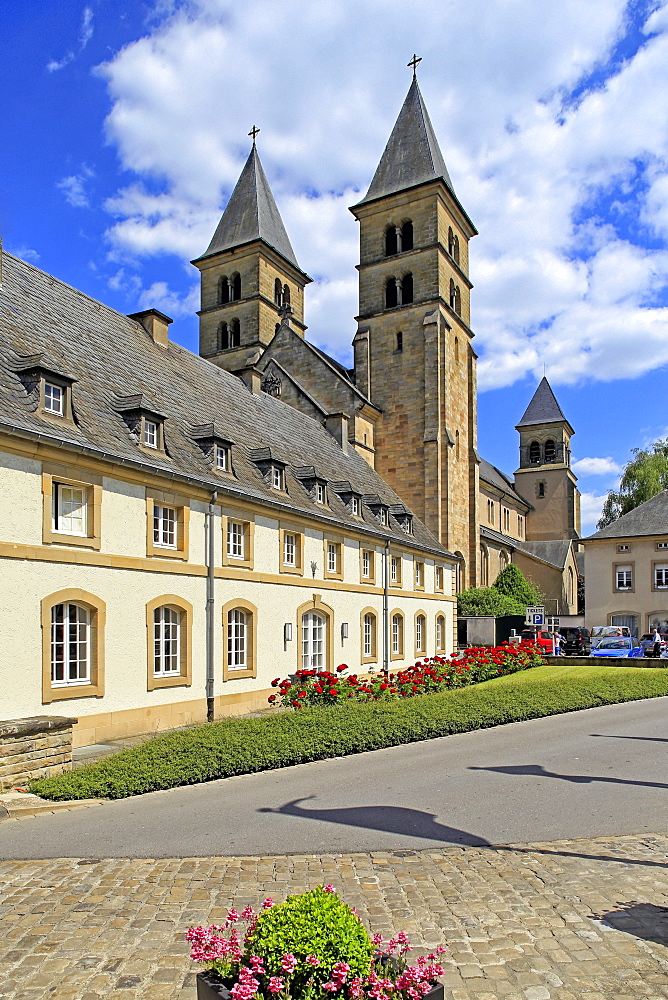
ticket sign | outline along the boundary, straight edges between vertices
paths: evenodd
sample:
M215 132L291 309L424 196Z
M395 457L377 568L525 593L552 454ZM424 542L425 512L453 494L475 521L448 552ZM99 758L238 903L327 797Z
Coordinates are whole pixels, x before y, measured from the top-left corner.
M545 610L544 606L532 606L526 608L526 623L530 625L539 626L543 626L545 622Z

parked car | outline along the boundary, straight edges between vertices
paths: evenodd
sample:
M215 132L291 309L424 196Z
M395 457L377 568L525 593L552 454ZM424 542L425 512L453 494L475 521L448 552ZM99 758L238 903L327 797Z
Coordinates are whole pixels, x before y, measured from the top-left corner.
M588 655L591 650L591 639L589 630L583 627L569 626L564 626L559 629L559 633L561 637L561 651L563 655L577 655L581 656Z
M595 626L591 628L590 639L590 644L592 648L597 647L603 637L624 636L630 637L630 629L626 626Z
M661 656L663 651L666 647L665 635L660 642L658 651L655 655L655 643L652 632L641 635L639 642L643 650L643 655L647 657Z
M590 656L599 658L620 657L643 657L644 651L635 638L626 636L611 636L609 637L602 637L599 645L591 650Z
M533 643L537 645L545 655L552 655L554 649L552 633L546 630L538 629L526 629L522 631L520 640L522 644Z

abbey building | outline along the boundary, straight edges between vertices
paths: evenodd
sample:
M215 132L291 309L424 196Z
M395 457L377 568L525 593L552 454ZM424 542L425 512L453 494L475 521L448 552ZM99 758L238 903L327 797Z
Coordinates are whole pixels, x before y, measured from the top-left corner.
M395 669L455 648L457 591L490 582L510 559L536 580L560 612L575 610L578 493L570 467L570 426L544 379L520 422L520 465L513 479L479 457L476 438L476 361L470 315L469 241L477 233L453 186L415 79L366 194L351 210L360 224L359 303L351 371L315 347L305 335L305 290L311 279L297 260L254 145L208 248L193 262L201 273L200 354L192 354L169 338L170 318L155 309L122 315L0 249L0 487L5 513L0 531L0 639L0 720L58 714L75 720L75 746L266 707L272 680L304 667L330 671L343 662L360 671Z

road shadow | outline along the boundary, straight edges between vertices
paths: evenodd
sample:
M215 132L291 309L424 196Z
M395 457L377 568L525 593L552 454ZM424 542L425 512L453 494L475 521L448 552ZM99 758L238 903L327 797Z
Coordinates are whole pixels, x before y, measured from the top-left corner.
M262 813L272 813L353 827L357 827L410 837L446 843L471 846L491 846L488 841L466 831L444 825L436 821L435 815L406 807L373 805L345 808L323 809L304 808L299 804L317 796L310 796L293 800L275 809L267 807L257 810Z
M668 908L648 903L639 903L635 901L618 903L614 910L601 914L594 914L592 918L607 926L626 932L644 940L651 941L668 947Z
M588 734L592 737L631 740L658 742L668 743L668 738L652 737L626 736L611 734Z
M656 782L652 782L601 776L575 775L561 774L549 771L539 765L511 765L507 766L492 766L488 767L470 766L469 770L493 772L510 775L544 777L553 778L580 784L585 784L597 782L664 789L668 789L668 784Z

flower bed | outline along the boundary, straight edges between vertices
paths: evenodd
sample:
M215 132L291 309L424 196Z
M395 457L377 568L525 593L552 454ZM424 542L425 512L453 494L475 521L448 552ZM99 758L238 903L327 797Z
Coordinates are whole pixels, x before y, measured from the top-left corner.
M446 949L440 947L409 965L407 958L412 946L402 931L386 943L380 934L370 937L356 912L344 904L330 884L289 898L276 906L271 898L265 900L258 914L248 905L240 915L235 909L229 911L224 925L189 928L185 939L191 943L191 958L205 967L209 983L226 985L233 1000L324 1000L420 1000L431 992L443 970L439 957ZM247 924L243 933L237 928L240 922Z
M278 694L268 697L269 703L297 709L305 707L342 704L354 700L367 702L403 698L461 687L545 664L545 659L540 648L532 644L514 645L505 643L496 647L471 647L460 656L423 658L412 666L398 672L361 678L355 673L346 673L350 668L345 664L340 665L335 672L320 672L310 669L300 670L286 679L275 678L271 685L278 688Z

